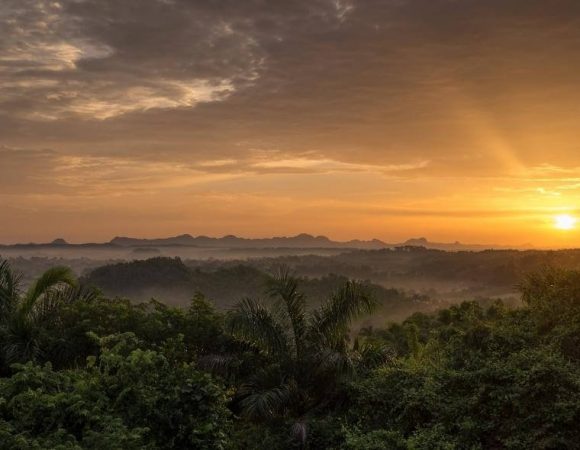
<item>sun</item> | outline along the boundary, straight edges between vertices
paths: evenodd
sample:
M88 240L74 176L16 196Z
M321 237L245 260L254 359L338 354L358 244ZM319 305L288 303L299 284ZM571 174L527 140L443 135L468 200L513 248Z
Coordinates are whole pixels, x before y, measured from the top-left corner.
M567 214L562 214L554 217L554 225L556 229L563 230L570 230L574 229L576 224L577 220L574 216Z

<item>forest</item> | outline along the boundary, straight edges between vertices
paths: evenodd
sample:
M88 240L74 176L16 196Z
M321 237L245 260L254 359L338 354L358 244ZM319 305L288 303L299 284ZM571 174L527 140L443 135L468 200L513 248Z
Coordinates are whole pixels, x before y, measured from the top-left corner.
M402 321L361 326L382 306L373 283L342 277L333 278L332 291L324 300L311 301L316 290L292 268L283 265L261 277L262 296L241 295L231 307L219 309L205 295L193 292L187 306L175 306L155 300L139 303L102 292L64 266L51 267L27 284L7 260L0 263L0 448L5 449L376 449L580 449L580 271L547 267L522 275L517 284L521 304L517 307L501 302L464 302L428 312L416 312Z
M23 280L28 283L52 266L63 265L70 267L83 278L102 289L106 295L127 297L135 301L148 301L152 296L173 305L188 304L193 291L201 291L220 307L229 307L245 295L254 296L261 294L265 276L281 266L288 266L301 280L301 285L311 299L327 293L320 284L325 284L327 288L336 288L336 283L328 278L333 275L369 281L376 286L427 297L439 308L444 304L481 297L511 299L507 297L518 298L517 285L526 274L541 270L546 266L580 271L580 250L526 250L445 251L417 246L404 246L390 249L370 250L343 249L335 255L321 255L310 249L301 249L309 254L295 255L278 254L271 257L230 255L223 258L199 258L175 257L165 248L157 255L147 254L118 259L104 259L94 251L81 258L62 253L56 258L40 252L37 256L6 256L12 267L23 274ZM404 319L404 311L396 312L396 320ZM321 280L318 287L314 286L316 279Z

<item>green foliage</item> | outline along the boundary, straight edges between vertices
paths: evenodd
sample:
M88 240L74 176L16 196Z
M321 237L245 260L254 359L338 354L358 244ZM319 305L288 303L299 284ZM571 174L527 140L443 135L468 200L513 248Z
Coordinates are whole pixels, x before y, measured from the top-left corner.
M190 364L172 364L164 355L152 350L143 350L136 347L138 343L132 334L101 338L102 353L95 364L91 364L89 373L93 379L93 388L104 393L112 402L115 410L131 428L148 428L147 439L154 444L154 448L184 448L215 449L224 448L227 440L227 425L229 413L225 406L226 397L222 390L214 383L209 375L198 371Z
M408 448L405 438L399 433L393 431L381 430L374 430L370 432L363 433L356 429L354 430L347 430L345 436L346 443L343 448L346 450L405 450Z
M549 329L559 324L573 322L577 324L580 320L580 271L562 270L547 268L541 272L528 275L521 284L522 298L525 304L528 305L534 317L543 330Z
M75 449L101 449L104 444L106 448L121 449L138 449L144 446L143 438L147 430L127 427L120 418L113 413L109 405L110 401L102 393L92 389L90 378L83 372L54 372L49 363L43 367L29 363L16 366L17 372L10 378L0 381L0 439L6 449L46 449L50 448Z
M175 367L160 353L137 348L138 341L132 334L111 336L100 340L102 348L99 358L90 358L86 369L55 372L49 364L42 367L30 363L15 366L16 374L0 381L0 436L6 448L136 449L149 448L169 449L180 448L221 449L226 447L229 418L224 392L212 380L210 376L194 369L191 365L185 364Z
M580 316L573 314L577 305L575 298L579 279L575 273L553 271L530 276L523 287L524 299L530 308L510 312L497 303L486 310L473 303L465 303L440 312L430 320L414 317L387 333L378 332L366 338L389 340L401 350L402 356L392 366L376 370L369 376L350 383L348 421L359 424L362 433L377 430L394 430L403 434L410 448L477 448L546 449L577 448L580 435L574 423L580 419L580 367L575 358ZM407 344L402 346L400 336L407 332Z
M326 449L345 450L566 449L580 448L580 273L551 269L527 276L521 284L524 307L511 310L498 301L487 305L468 301L431 314L417 313L384 329L367 327L353 334L350 324L375 306L370 285L345 280L330 298L315 308L300 288L300 281L283 270L265 283L265 301L245 299L229 314L221 314L201 295L195 295L186 308L175 308L154 300L138 305L122 299L110 299L76 287L67 269L50 270L26 291L8 265L0 262L0 354L4 378L0 376L0 449L232 449L239 450Z
M59 338L55 331L62 326L61 313L64 308L75 303L90 303L95 297L95 292L79 288L70 269L63 267L56 267L48 270L32 283L26 292L22 291L19 276L13 272L6 262L0 262L0 364L0 371L7 371L7 365L18 362L33 361L57 361L66 353L69 342Z
M325 303L310 315L306 313L304 296L297 288L297 280L283 270L270 280L269 289L272 304L268 307L250 299L241 301L229 317L229 328L234 337L252 346L267 357L267 364L240 386L237 392L238 403L244 416L255 420L291 417L296 419L296 430L301 429L304 415L329 399L337 381L353 367L352 354L348 346L348 327L353 320L365 312L370 312L374 304L373 300L365 286L355 282L348 282Z
M245 418L255 421L266 421L271 424L282 420L289 423L294 445L307 445L312 414L336 400L340 383L353 373L356 367L368 362L377 365L386 360L385 354L380 351L371 352L371 346L365 346L365 352L360 352L349 346L349 325L362 314L370 312L376 304L366 285L356 282L348 281L317 309L307 314L305 297L298 289L298 280L282 269L269 282L268 291L271 303L267 306L250 299L243 300L231 314L228 323L230 331L234 337L249 345L265 357L265 364L238 386L236 393L236 406Z

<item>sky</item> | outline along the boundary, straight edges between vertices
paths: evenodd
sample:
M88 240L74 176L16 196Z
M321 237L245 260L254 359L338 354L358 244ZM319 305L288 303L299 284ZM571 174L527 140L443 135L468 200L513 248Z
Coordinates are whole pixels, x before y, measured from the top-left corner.
M580 230L557 230L554 216L580 215L580 86L580 1L570 0L0 0L0 242L46 241L60 236L72 242L108 240L114 236L160 237L184 233L260 237L301 233L324 234L335 239L376 238L391 242L422 236L437 241L564 247L580 246Z

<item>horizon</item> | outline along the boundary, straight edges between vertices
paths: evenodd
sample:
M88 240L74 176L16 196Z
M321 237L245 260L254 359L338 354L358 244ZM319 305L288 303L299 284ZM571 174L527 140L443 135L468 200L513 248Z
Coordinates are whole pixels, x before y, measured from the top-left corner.
M515 247L527 242L538 248L580 248L580 152L577 144L580 54L580 3L558 1L502 0L455 2L440 0L370 1L330 0L271 2L144 0L137 2L90 1L6 0L0 6L0 207L3 211L0 242L43 242L62 235L72 242L97 242L116 235L169 236L191 229L193 234L225 235L231 232L254 238L266 235L294 235L306 230L341 241L378 239L388 243L426 235L434 242L464 242Z
M49 244L61 239L67 243L75 245L84 244L104 244L118 238L124 238L146 240L169 239L184 236L190 236L194 238L206 237L212 239L222 239L228 237L250 240L264 240L280 238L294 238L305 235L315 238L325 238L338 243L345 243L353 241L369 242L376 241L386 244L399 245L411 241L426 239L429 243L438 244L459 244L467 246L488 246L498 248L529 249L573 249L580 248L580 243L567 245L568 238L561 240L561 244L543 245L532 242L518 241L509 242L489 241L462 240L458 239L434 239L429 236L418 234L399 237L398 239L393 238L363 237L352 236L340 237L323 233L317 233L301 232L285 234L247 234L225 233L221 234L203 233L179 233L158 235L154 234L141 234L121 233L117 235L104 236L98 239L69 238L64 235L49 236L45 238L22 240L15 239L9 240L0 240L0 246L35 244Z
M0 246L33 245L80 245L93 244L100 245L112 243L116 240L124 239L148 241L161 241L178 238L188 238L195 239L204 238L218 240L229 238L252 241L261 240L292 239L300 238L317 239L324 239L332 243L345 244L354 242L367 243L379 243L388 246L398 246L407 244L411 242L423 241L427 244L469 247L482 247L489 246L490 249L503 249L526 250L572 249L572 247L540 247L530 243L508 244L494 243L464 242L459 240L442 242L434 240L424 236L407 237L399 241L374 238L364 239L357 238L347 239L339 239L323 234L315 234L306 232L302 232L297 234L264 236L265 235L253 236L246 236L230 233L222 235L202 234L180 233L175 235L153 236L143 236L126 234L122 235L118 235L102 240L96 241L70 240L62 236L51 238L45 241L0 242Z

